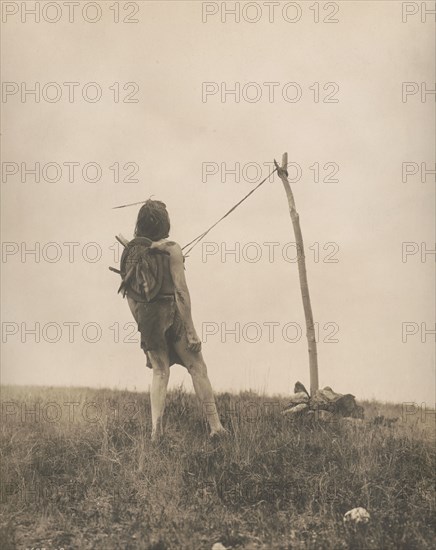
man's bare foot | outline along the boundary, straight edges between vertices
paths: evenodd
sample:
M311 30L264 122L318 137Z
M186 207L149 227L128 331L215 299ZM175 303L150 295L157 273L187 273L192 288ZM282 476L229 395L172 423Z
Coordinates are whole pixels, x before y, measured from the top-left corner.
M151 439L152 443L156 443L160 442L163 438L163 432L161 431L153 431L151 435Z
M212 431L210 434L210 438L214 439L217 438L225 437L229 435L229 432L223 427L222 427Z

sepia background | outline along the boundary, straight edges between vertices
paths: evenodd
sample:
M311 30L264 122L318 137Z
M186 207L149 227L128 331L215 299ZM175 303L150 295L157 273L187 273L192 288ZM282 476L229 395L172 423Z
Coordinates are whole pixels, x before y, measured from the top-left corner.
M145 390L151 381L126 302L116 293L120 279L107 268L117 265L116 233L131 238L138 207L113 210L113 206L144 200L152 195L167 204L172 223L171 237L183 245L207 228L256 184L221 171L256 162L262 169L285 152L301 167L301 179L292 184L306 247L308 277L315 320L320 323L319 362L321 384L365 398L393 401L434 402L434 335L421 332L434 330L434 255L424 253L434 248L434 174L421 181L421 171L403 181L402 164L407 162L434 168L434 95L421 96L422 82L435 89L434 26L419 13L402 20L402 2L339 2L338 23L315 23L312 2L301 2L301 19L291 24L283 19L279 6L271 23L264 8L259 22L250 22L253 10L238 22L230 15L221 22L222 12L205 17L203 2L138 2L137 23L115 23L109 2L100 2L102 18L91 25L78 15L71 24L65 12L56 24L11 14L2 30L2 80L30 88L50 82L79 82L73 102L69 102L65 86L59 102L35 101L30 94L22 100L19 93L2 98L2 163L36 164L79 162L75 180L70 182L65 168L59 182L37 181L29 174L22 183L20 173L2 177L2 384L111 387ZM200 244L186 261L186 273L193 304L193 314L215 390L251 390L287 394L297 379L308 385L308 359L297 264L283 260L282 248L294 238L285 195L280 180L269 181L205 238L214 254L207 255ZM220 91L253 82L264 91L256 103L241 97L202 94L204 82L215 83ZM137 163L139 182L114 182L113 164ZM101 166L102 176L99 182L84 181L80 168L91 161ZM86 83L97 82L103 91L100 101L86 102L80 92ZM303 92L298 102L285 101L281 92L287 82L297 82ZM303 327L300 339L292 344L283 337L282 327L291 321ZM181 366L172 367L170 385L192 386L189 377ZM325 83L337 83L337 103L325 103ZM324 164L338 164L337 182L325 181ZM121 101L133 88L122 90L125 82L137 84L136 104ZM203 163L217 163L220 172L205 179ZM417 83L418 93L403 98L403 82ZM271 102L264 82L279 82ZM222 251L234 249L237 242L241 248L240 261ZM24 331L34 328L39 322L40 342ZM60 249L46 244L57 243L62 252L57 262L46 260ZM121 100L114 102L113 83L120 83ZM320 182L314 182L313 163L321 165ZM265 243L278 243L271 262ZM240 342L227 332L240 323ZM320 101L314 101L313 83L320 83ZM37 242L43 252L39 257L24 252L35 248ZM279 323L272 339L265 323ZM404 323L418 331L404 339ZM65 243L78 243L71 259ZM248 261L259 248L263 252L257 261ZM218 332L206 338L205 329L215 327ZM403 257L404 242L414 254ZM92 341L97 324L101 334L97 342ZM78 322L70 342L68 327ZM320 19L328 13L320 2ZM331 250L337 262L328 261ZM130 13L122 7L120 18ZM247 243L258 243L248 252ZM339 329L330 337L332 326Z

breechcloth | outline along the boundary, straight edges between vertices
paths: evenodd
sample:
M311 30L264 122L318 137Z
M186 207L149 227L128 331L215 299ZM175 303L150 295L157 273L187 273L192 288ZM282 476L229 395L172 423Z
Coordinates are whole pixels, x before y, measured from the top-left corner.
M166 352L169 358L170 366L176 363L182 365L184 365L174 348L173 344L181 340L184 330L184 325L177 308L174 295L158 295L155 299L150 302L137 302L128 296L128 302L133 315L137 323L139 331L141 335L141 347L147 357L147 367L152 368L149 356L147 352L151 351L162 352Z

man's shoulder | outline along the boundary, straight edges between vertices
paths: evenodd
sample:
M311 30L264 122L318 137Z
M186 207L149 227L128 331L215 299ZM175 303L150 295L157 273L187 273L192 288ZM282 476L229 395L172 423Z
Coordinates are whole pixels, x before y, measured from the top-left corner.
M177 242L168 240L163 240L161 241L156 242L151 245L155 248L158 248L167 252L171 254L175 254L175 255L183 253L182 252L182 250L180 246Z

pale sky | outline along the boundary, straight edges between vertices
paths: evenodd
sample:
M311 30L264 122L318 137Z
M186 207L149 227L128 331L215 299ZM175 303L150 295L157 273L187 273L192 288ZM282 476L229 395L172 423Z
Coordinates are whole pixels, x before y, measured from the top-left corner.
M421 164L434 171L434 95L422 93L435 87L434 22L429 14L422 23L420 10L402 22L402 2L336 2L338 23L322 23L328 12L320 2L320 23L314 23L313 2L299 2L301 13L287 11L287 18L301 17L294 24L284 20L281 2L270 23L264 1L242 10L239 24L230 15L221 23L221 2L207 2L210 16L202 23L202 2L183 1L137 2L138 12L122 4L119 17L138 18L139 23L115 23L111 2L99 2L102 18L93 24L84 20L80 9L69 24L67 11L42 11L39 24L29 15L21 23L20 3L12 3L2 29L3 82L10 82L2 101L2 244L2 383L148 389L151 380L126 301L116 294L120 279L107 268L116 265L114 236L120 232L131 239L138 206L114 211L113 206L147 199L151 195L167 204L172 223L171 237L183 245L207 228L256 184L228 174L222 179L221 165L231 170L238 162L250 178L248 163L257 163L266 177L266 165L287 151L290 160L301 167L301 179L292 185L302 227L314 318L320 325L319 360L320 384L361 398L434 403L434 334L424 334L421 329L434 330L434 255L424 253L434 248L434 174L421 181ZM272 394L289 394L297 379L309 386L308 358L297 264L282 259L294 237L285 194L279 179L267 183L206 237L207 247L197 246L186 261L186 274L193 304L193 315L215 391L255 390ZM173 366L170 385L192 386L184 367ZM84 180L81 169L90 162L102 167L98 182ZM138 164L137 182L114 182L115 162L120 164L121 180ZM215 163L220 171L203 181L204 163ZM19 96L40 82L41 93L38 104L31 94ZM103 94L98 102L85 101L96 91L89 83L97 83ZM20 168L29 169L40 162L40 182ZM234 89L240 85L239 103L231 93L222 102L221 91ZM289 342L296 334L287 322L303 327L298 342ZM322 181L336 164L338 182ZM72 103L64 82L77 82ZM39 341L24 332L39 323ZM411 172L420 170L403 181L402 164L407 162ZM37 242L41 250L39 260L27 253ZM72 183L68 176L68 163L78 163ZM202 97L203 82L219 93ZM90 343L95 334L92 323L100 326L101 340ZM314 182L314 163L320 163L320 182ZM225 251L240 246L239 261ZM72 343L68 340L70 323L77 323ZM55 183L55 167L46 163L57 163L63 170ZM297 90L302 91L299 101L285 101ZM402 100L403 81L413 93ZM401 257L405 241L412 255ZM59 102L47 101L61 89ZM403 341L404 322L410 335ZM123 103L125 97L139 100L135 103ZM240 342L229 332L236 327ZM113 101L118 89L122 101ZM59 14L59 22L46 22ZM326 104L326 96L339 100ZM95 176L91 165L88 180Z

